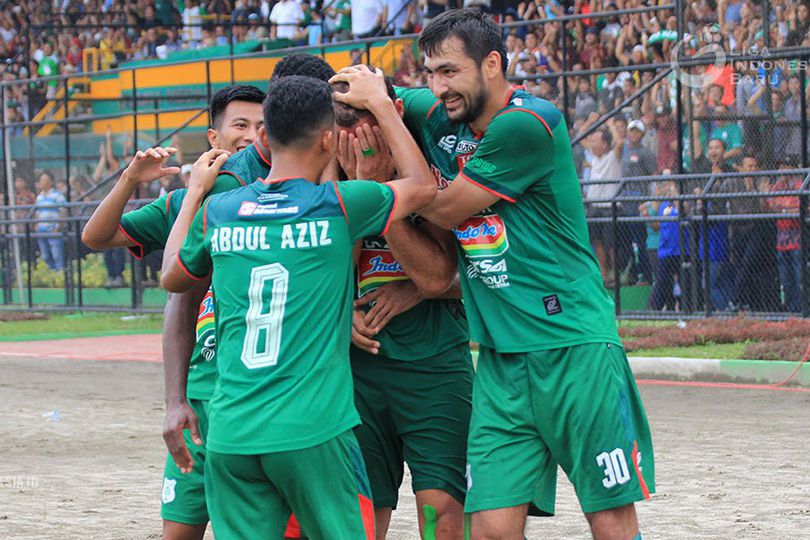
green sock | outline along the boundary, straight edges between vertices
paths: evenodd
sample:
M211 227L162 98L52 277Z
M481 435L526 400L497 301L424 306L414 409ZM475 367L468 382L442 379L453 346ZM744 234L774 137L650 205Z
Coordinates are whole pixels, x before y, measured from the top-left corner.
M435 508L429 505L424 505L423 509L424 525L424 540L435 540L436 536L437 518L437 513Z

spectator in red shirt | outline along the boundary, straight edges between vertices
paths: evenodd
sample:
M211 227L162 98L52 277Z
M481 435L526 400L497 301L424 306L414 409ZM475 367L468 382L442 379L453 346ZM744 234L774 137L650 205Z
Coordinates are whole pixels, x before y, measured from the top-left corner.
M795 313L802 312L803 301L801 281L800 219L795 218L777 219L776 224L777 231L776 238L777 264L785 305L788 311ZM799 198L795 196L776 196L767 199L767 204L770 211L775 213L790 214L799 214ZM780 177L770 190L774 192L798 190L802 185L802 177L785 175Z

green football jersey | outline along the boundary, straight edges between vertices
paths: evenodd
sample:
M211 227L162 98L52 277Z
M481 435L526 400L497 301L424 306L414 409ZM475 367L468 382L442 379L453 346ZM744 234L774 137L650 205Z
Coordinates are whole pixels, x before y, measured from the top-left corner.
M562 116L550 103L516 88L482 134L475 134L469 126L449 121L443 105L429 90L397 90L405 105L405 122L417 136L441 190L459 176L499 197L499 201L455 227L464 300L472 339L501 353L517 353L605 341L620 344L614 316L614 305L603 285L598 263L591 249L579 184L575 170L568 131Z
M452 347L469 340L463 306L458 300L426 299L407 311L393 318L375 338L380 344L380 353L389 358L406 361L424 359L438 354ZM409 279L400 264L394 257L385 239L380 236L364 238L356 272L358 296L362 296L385 284Z
M349 354L353 293L353 270L352 245L361 238L386 231L396 196L388 186L374 182L354 181L316 185L299 177L266 183L260 182L209 198L195 217L178 259L190 276L203 278L213 269L212 285L217 294L216 319L218 383L212 400L207 448L219 453L256 454L301 449L317 445L359 424L359 417L354 406Z
M123 232L135 245L129 248L130 252L139 259L147 254L164 248L172 227L182 206L187 190L183 188L168 193L142 208L127 213L122 216L120 227ZM187 395L188 399L208 400L213 396L216 374L215 353L216 341L214 321L213 295L210 289L200 306L198 321L196 327L196 343L190 361L187 385ZM222 193L245 185L258 178L267 177L271 165L258 147L256 143L230 157L223 166L210 194Z

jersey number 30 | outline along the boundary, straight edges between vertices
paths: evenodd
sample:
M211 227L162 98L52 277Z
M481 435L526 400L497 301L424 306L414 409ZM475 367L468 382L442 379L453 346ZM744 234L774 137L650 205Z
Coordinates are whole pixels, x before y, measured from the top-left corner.
M249 305L246 315L246 333L241 356L241 360L247 368L254 369L276 365L280 348L282 329L282 323L288 291L289 273L285 267L277 263L252 268L248 294L249 298ZM268 281L271 282L270 302L265 312L264 292Z

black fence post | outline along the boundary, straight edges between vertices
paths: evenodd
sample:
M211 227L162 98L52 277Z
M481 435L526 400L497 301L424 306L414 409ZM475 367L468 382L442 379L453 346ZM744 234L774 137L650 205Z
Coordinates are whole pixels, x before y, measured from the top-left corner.
M77 219L73 222L74 228L74 243L76 255L77 267L77 276L76 285L77 299L76 303L79 307L83 306L83 294L82 271L82 261L81 252L82 248L81 235L81 222Z
M810 274L807 267L808 255L808 241L810 241L810 232L808 229L808 204L810 204L810 198L805 193L799 197L800 204L799 208L800 222L800 241L801 273L802 315L804 318L810 317L810 298L807 293L810 292ZM805 190L808 186L803 186Z
M702 198L701 243L702 263L701 268L702 280L704 288L703 293L704 313L707 318L710 315L713 307L716 309L720 306L713 306L711 300L711 278L709 240L709 221L708 198Z
M71 253L70 244L66 239L66 235L62 232L69 232L71 226L71 222L64 222L59 228L62 244L65 297L66 306L74 305L73 274L73 254L78 261L78 250L74 254ZM66 76L63 80L63 95L62 106L64 109L64 121L63 128L64 134L65 164L66 199L69 204L72 198L70 180L71 155L70 146L69 107L70 94L69 78ZM69 205L66 209L66 213L69 218L72 214L72 209Z
M206 105L210 104L211 99L212 95L212 86L210 72L210 61L206 60L205 64L206 82ZM210 128L212 125L212 121L210 109L208 114L209 120L208 124Z
M562 71L566 72L568 68L567 63L568 58L567 54L566 23L564 19L561 22L561 36L562 44L561 42L562 62ZM566 122L566 125L569 125L568 110L569 97L568 84L568 77L560 77L563 87L563 116Z
M28 307L33 308L32 274L33 270L32 266L32 251L31 238L30 221L26 221L25 224L26 252L26 260L28 272L27 275L27 297Z
M808 59L802 59L799 61L800 93L800 102L801 112L800 119L801 141L801 165L804 169L808 167L808 117L806 77Z
M613 284L615 311L617 317L621 315L621 279L620 270L618 266L619 256L619 232L618 203L614 200L611 205L611 222L612 232L614 240L613 245L613 273L614 277Z

